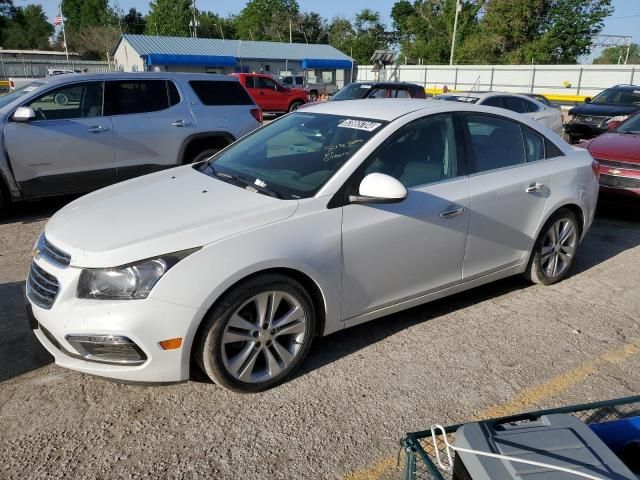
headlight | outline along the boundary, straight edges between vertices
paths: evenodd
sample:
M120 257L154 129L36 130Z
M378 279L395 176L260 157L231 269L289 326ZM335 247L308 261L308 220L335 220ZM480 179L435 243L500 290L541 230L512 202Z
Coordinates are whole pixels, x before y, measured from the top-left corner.
M150 259L119 267L104 269L82 269L77 290L77 298L126 300L129 299L143 299L147 297L154 286L167 271L178 262L200 248L195 248Z

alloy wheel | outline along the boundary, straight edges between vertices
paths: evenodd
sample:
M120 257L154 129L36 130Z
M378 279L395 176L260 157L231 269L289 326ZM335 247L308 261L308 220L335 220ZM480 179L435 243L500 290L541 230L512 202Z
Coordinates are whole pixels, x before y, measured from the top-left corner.
M228 374L239 381L249 383L258 383L273 379L285 372L298 356L301 351L305 338L308 333L308 319L302 304L291 294L281 291L269 291L257 294L242 304L230 317L224 330L221 341L221 352L223 365Z
M545 275L550 278L554 278L563 274L570 266L576 251L577 239L577 231L573 222L566 218L562 218L551 225L542 243L540 255L540 266Z

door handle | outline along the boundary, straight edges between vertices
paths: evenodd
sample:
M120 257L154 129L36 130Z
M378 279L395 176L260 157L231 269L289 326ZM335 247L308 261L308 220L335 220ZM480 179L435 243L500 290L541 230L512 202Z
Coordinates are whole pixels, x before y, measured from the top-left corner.
M526 193L538 193L542 191L546 188L544 184L541 184L537 182L528 186L525 190Z
M184 127L192 125L190 124L192 123L185 120L176 120L170 125L177 127Z
M98 125L95 125L88 128L87 131L93 133L98 133L105 132L110 130L109 128Z
M460 206L456 207L452 205L448 207L448 210L443 211L438 215L442 218L447 218L447 219L456 217L464 213L466 209L465 208Z

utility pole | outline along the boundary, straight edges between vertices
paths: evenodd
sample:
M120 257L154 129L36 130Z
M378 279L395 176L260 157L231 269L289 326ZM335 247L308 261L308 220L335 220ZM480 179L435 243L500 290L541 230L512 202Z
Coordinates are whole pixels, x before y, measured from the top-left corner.
M450 61L450 65L453 65L456 40L457 32L457 28L459 13L462 7L460 0L456 0L456 7L454 25L452 41L451 48Z
M289 22L289 31L290 35L289 38L291 44L292 42L292 21L290 17Z
M62 9L62 2L60 2L59 7L59 8L63 38L63 40L65 51L66 59L67 63L69 60L67 42L66 40L65 25L64 15Z
M198 25L196 13L197 12L196 7L196 0L193 0L193 19L191 23L192 23L193 29L193 38L197 38L197 29Z

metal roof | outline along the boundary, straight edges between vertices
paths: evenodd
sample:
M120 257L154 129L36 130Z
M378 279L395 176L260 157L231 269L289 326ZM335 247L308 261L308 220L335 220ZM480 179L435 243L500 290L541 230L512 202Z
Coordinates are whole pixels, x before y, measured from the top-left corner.
M297 61L301 61L309 59L320 60L345 60L351 62L352 58L329 45L321 44L287 43L263 41L227 40L203 38L157 36L124 34L114 48L114 52L124 38L140 56L157 55L183 55L229 57L234 57L241 59L277 60L282 59Z

